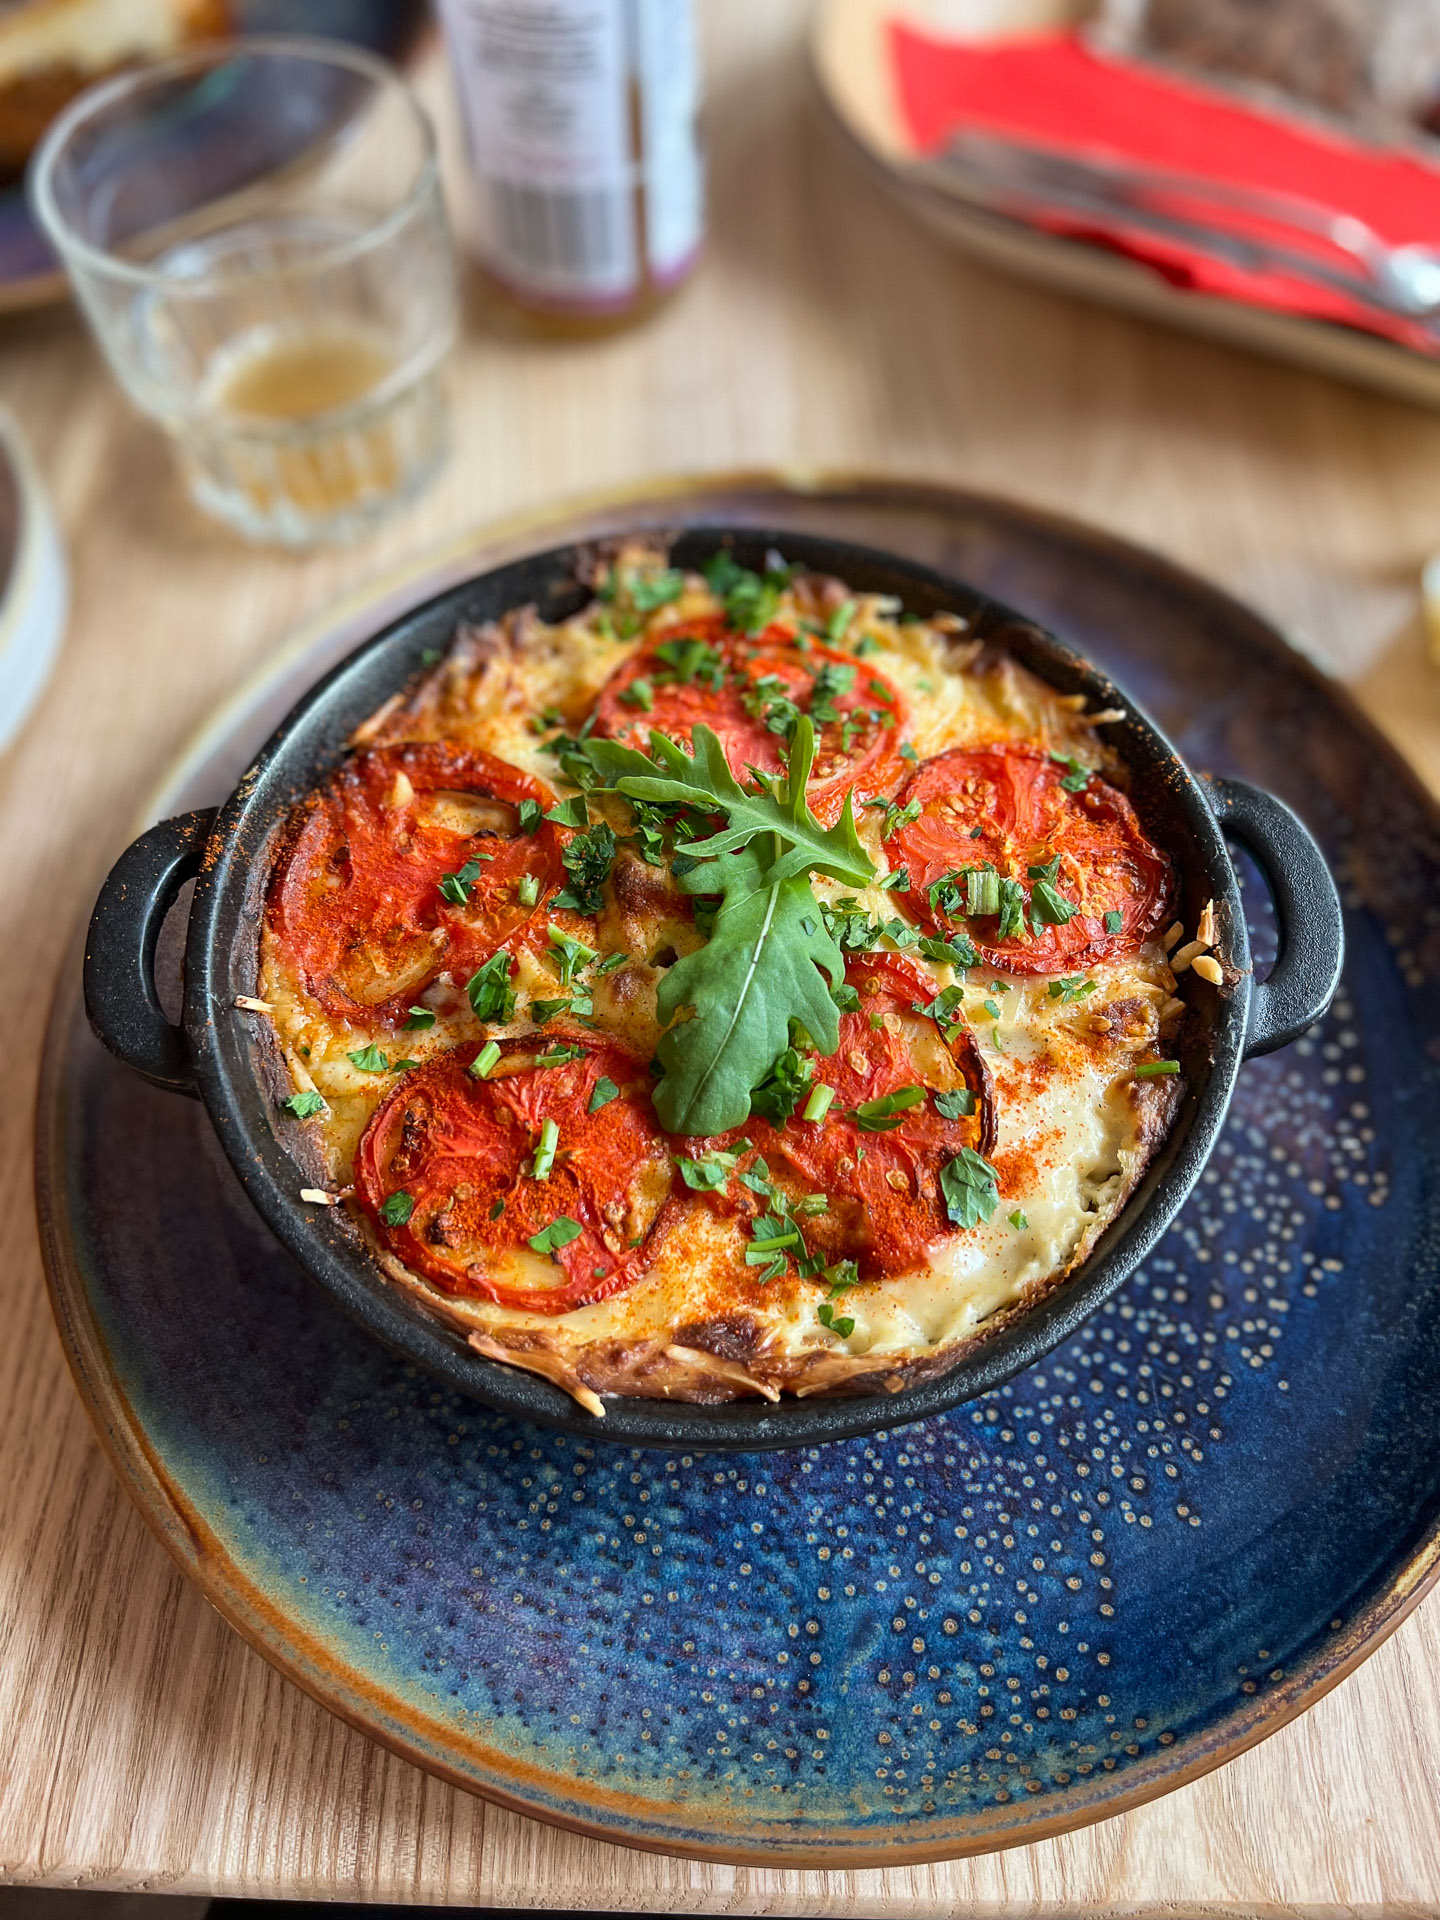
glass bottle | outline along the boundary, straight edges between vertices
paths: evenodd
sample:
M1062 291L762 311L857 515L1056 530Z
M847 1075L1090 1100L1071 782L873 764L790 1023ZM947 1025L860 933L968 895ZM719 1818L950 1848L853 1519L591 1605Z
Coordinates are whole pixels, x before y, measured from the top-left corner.
M692 0L440 0L472 163L475 207L470 241L483 270L509 301L546 332L606 331L652 312L685 278L697 259L704 228L703 183L696 128L698 87Z

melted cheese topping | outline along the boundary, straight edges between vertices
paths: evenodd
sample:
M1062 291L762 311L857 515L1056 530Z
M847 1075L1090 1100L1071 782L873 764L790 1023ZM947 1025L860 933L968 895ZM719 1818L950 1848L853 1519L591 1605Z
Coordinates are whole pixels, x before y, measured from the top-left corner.
M555 1317L442 1294L382 1254L388 1272L451 1317L521 1351L508 1353L553 1374L557 1352L585 1373L586 1355L636 1341L709 1370L715 1390L744 1391L751 1374L821 1356L813 1391L854 1373L935 1354L969 1339L999 1310L1054 1282L1080 1262L1133 1188L1162 1132L1172 1089L1135 1075L1182 1010L1163 944L1156 939L1127 960L1088 971L1095 987L1078 1000L1053 992L1050 979L930 965L937 991L955 982L993 1078L999 1131L992 1154L1001 1200L987 1223L942 1238L916 1271L852 1287L833 1313L854 1324L843 1336L819 1319L827 1288L790 1272L762 1287L744 1261L748 1227L682 1190L653 1237L650 1269L616 1297ZM486 749L565 791L533 720L550 709L575 726L618 666L681 619L714 612L716 600L698 579L629 641L606 635L592 612L552 628L519 614L507 644L463 642L420 698L387 719L380 740L451 737ZM866 656L902 690L911 714L907 735L921 761L950 747L1031 740L1103 772L1115 769L1092 724L1066 699L1009 660L974 662L951 621L899 623L885 601L858 601L849 636L869 635ZM442 977L420 996L437 1017L429 1031L375 1032L326 1016L304 990L266 926L261 983L296 1089L321 1092L330 1111L310 1127L335 1187L348 1187L357 1141L394 1077L358 1069L347 1056L375 1040L390 1057L417 1060L483 1036L459 982ZM654 997L665 964L699 944L699 935L655 871L622 851L598 922L601 951L627 953L626 966L593 980L594 1024L649 1055L660 1036ZM490 1037L534 1036L525 1003L557 994L556 975L528 951L518 953L516 1019ZM693 1350L696 1331L722 1323L744 1327L742 1360ZM522 1249L507 1277L553 1285L553 1264ZM857 899L879 925L898 919L894 896L875 884ZM881 877L890 865L873 809L857 824ZM590 796L621 831L629 818L623 801ZM835 900L846 890L817 877L816 895Z

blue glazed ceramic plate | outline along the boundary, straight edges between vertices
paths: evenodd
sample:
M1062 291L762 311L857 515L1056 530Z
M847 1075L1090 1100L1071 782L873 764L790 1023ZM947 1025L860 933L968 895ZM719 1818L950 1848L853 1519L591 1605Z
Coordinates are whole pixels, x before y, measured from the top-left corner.
M1212 1166L1156 1258L1064 1348L984 1400L913 1428L799 1453L712 1457L630 1451L520 1427L441 1390L346 1323L273 1242L230 1175L199 1108L134 1080L90 1039L70 980L56 1009L40 1116L40 1196L57 1313L78 1381L123 1479L181 1564L247 1639L325 1704L422 1765L525 1812L621 1842L735 1861L858 1868L1012 1845L1105 1817L1215 1766L1301 1710L1370 1651L1432 1580L1440 1512L1440 996L1440 836L1434 811L1408 773L1340 694L1253 615L1161 561L1067 524L932 488L846 482L803 494L745 479L611 503L457 550L336 618L210 731L155 812L220 799L282 708L326 665L398 609L520 550L619 527L720 519L821 529L938 564L1034 615L1127 684L1196 766L1278 790L1319 834L1345 884L1350 961L1336 1010L1309 1039L1247 1069Z
M428 15L424 0L231 0L232 16L239 34L282 33L317 35L362 45L395 61L403 60L413 47ZM67 282L50 246L32 218L22 183L0 186L0 313L43 306L65 298Z

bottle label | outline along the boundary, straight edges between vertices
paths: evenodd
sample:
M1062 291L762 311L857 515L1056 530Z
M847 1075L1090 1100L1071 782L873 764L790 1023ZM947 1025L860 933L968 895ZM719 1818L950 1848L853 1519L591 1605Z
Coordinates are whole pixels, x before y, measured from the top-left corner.
M702 216L700 172L694 132L696 85L690 0L441 0L478 188L477 239L482 256L515 289L568 305L599 308L622 304L639 288L647 265L657 280L676 274L699 244Z

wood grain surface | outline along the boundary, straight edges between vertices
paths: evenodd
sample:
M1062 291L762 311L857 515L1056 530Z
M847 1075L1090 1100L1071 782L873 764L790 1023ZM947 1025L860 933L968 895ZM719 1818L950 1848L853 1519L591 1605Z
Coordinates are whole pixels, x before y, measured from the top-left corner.
M328 1716L249 1653L180 1579L113 1483L70 1387L46 1303L32 1213L30 1118L42 1017L74 927L158 774L202 719L297 624L386 564L473 521L652 473L739 466L872 468L989 488L1072 513L1161 548L1262 606L1330 662L1432 783L1440 788L1440 674L1425 661L1414 581L1440 533L1440 417L1024 289L960 262L895 210L845 156L811 108L801 55L803 0L714 0L704 9L715 238L706 265L679 301L642 333L560 348L513 337L477 307L454 370L455 456L428 498L364 547L297 557L242 547L187 506L159 438L124 407L73 315L28 315L0 326L0 394L30 434L68 535L76 573L73 624L57 677L19 745L0 764L0 1051L8 1092L0 1113L0 1880L129 1888L633 1911L825 1914L1379 1914L1440 1913L1440 1597L1423 1606L1368 1664L1303 1718L1221 1772L1126 1817L1030 1848L937 1867L832 1875L725 1869L609 1848L496 1811L411 1769ZM432 55L422 84L444 112L444 79Z

